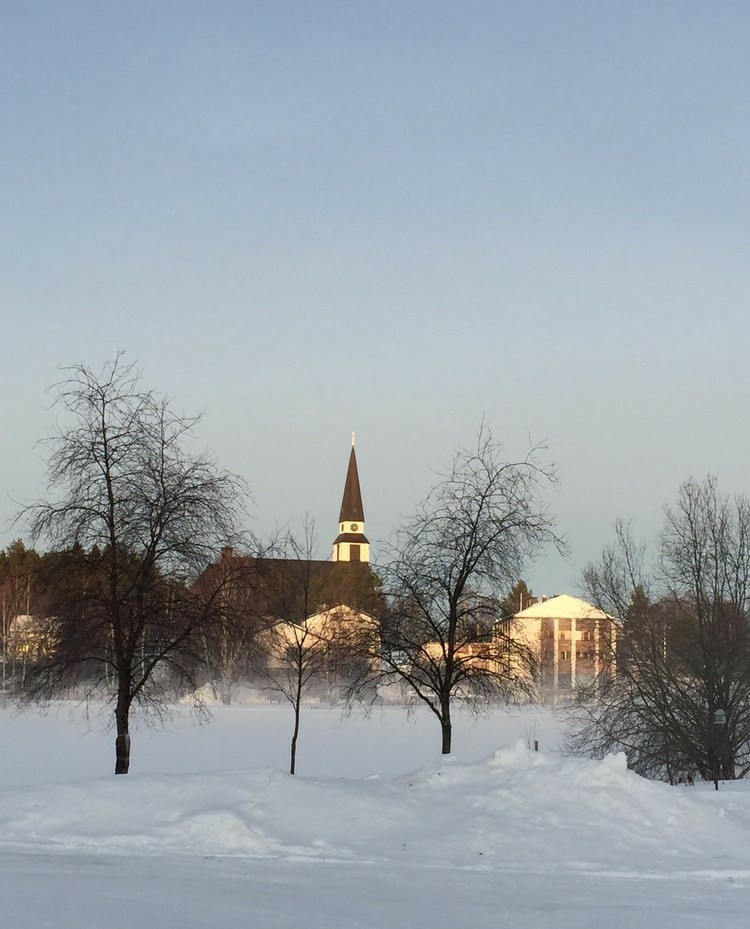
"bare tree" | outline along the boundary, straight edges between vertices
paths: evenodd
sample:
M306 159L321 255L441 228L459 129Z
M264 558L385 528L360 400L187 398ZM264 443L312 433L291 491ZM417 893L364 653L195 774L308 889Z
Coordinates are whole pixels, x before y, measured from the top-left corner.
M457 451L452 466L399 532L383 569L384 591L390 607L381 632L378 654L373 654L356 688L393 681L401 682L412 699L428 706L440 723L443 753L450 753L452 736L451 706L455 699L477 711L491 701L530 693L533 675L533 654L500 619L504 594L520 575L523 565L548 543L563 547L551 517L541 498L542 487L554 480L554 469L538 463L538 448L519 461L506 461L486 425L481 426L474 449Z
M650 594L650 578L646 565L647 547L642 543L636 542L633 536L631 524L618 518L614 528L615 540L603 549L600 559L596 564L588 565L583 571L583 584L592 600L609 614L620 618L625 617L631 607L634 592L639 591L648 598Z
M164 685L192 686L190 650L218 600L218 589L198 592L189 586L215 552L236 538L245 489L242 480L218 469L209 456L188 451L192 430L200 418L175 414L167 399L141 386L140 374L119 355L98 373L82 364L68 369L69 377L57 387L56 403L67 415L48 439L49 498L24 510L34 538L44 538L66 554L60 565L55 612L59 630L59 648L36 667L30 696L49 697L67 682L83 674L113 698L116 733L116 773L127 773L130 761L130 713L134 705L160 712L165 708Z
M262 674L272 687L291 704L294 715L293 730L290 745L290 774L296 774L297 747L300 730L303 698L314 688L324 685L331 671L341 664L341 658L335 656L344 654L348 608L339 607L297 622L279 621L262 634L264 645L265 661L262 667Z
M646 570L646 547L634 543L627 527L618 523L616 543L605 550L600 561L586 570L584 578L589 594L597 604L623 618L617 641L616 676L601 683L598 699L576 708L571 745L576 750L600 755L613 749L626 750L630 765L640 773L673 781L698 775L704 778L744 776L750 769L750 504L744 496L732 499L720 493L713 476L700 482L689 480L681 486L675 506L667 508L652 567ZM726 714L726 725L716 726L717 710Z
M347 672L354 653L351 646L352 618L363 615L344 603L330 603L330 598L342 594L360 593L365 584L338 586L330 568L347 567L314 560L317 538L314 521L306 516L299 535L290 532L274 541L271 547L277 558L266 562L258 578L267 612L266 627L258 637L261 648L257 655L256 671L291 704L295 716L290 747L290 773L295 774L303 698L315 688L319 689L331 683L331 679ZM353 565L358 574L362 565Z
M241 682L250 672L258 634L268 623L259 611L256 577L238 569L233 553L225 548L218 563L209 566L201 575L194 589L210 598L216 589L220 592L213 600L214 607L211 622L205 625L201 633L201 645L200 664L206 671L215 697L220 697L225 706L231 704L234 692Z

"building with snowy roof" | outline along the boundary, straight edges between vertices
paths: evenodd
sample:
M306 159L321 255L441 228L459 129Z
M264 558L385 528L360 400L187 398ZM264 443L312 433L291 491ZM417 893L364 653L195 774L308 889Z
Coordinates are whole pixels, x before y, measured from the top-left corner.
M541 600L515 614L512 621L512 634L527 645L533 652L538 666L538 683L541 699L552 704L573 700L590 691L603 676L614 673L613 655L616 638L616 621L612 616L580 598L564 594Z

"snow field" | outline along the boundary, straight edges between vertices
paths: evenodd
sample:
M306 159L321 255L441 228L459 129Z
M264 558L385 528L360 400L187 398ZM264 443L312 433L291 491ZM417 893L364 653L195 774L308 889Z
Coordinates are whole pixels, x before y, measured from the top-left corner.
M293 778L284 771L291 715L282 707L218 707L213 725L197 727L182 713L167 731L140 730L133 738L134 774L88 776L85 767L111 765L112 734L83 726L78 709L65 707L46 717L0 712L0 894L0 926L16 929L87 929L235 927L327 929L503 929L589 929L595 927L746 927L750 910L750 794L745 783L684 788L645 781L626 769L623 755L599 761L563 757L557 750L560 724L546 712L497 712L484 719L456 719L456 756L440 758L438 723L422 712L410 723L397 707L367 717L342 717L335 709L306 709L299 758L303 774ZM526 745L539 737L543 750L535 754ZM43 761L47 755L58 758L53 769Z

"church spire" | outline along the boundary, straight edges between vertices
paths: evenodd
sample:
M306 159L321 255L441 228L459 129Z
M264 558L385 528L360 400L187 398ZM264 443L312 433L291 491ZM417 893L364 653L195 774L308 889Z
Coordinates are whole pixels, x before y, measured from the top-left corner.
M340 511L339 522L364 522L364 514L355 449L352 445Z
M364 511L360 486L355 448L355 434L352 432L352 443L339 518L339 534L333 544L333 561L354 561L369 562L369 543L364 534Z

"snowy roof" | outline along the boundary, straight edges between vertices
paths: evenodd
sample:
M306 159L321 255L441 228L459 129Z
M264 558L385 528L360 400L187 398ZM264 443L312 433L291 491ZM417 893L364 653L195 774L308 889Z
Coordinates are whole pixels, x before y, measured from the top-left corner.
M608 614L582 599L569 595L563 594L538 602L516 614L514 618L527 619L555 618L560 619L613 619Z

